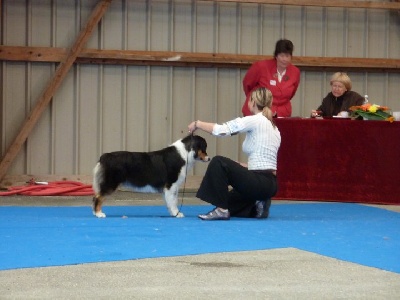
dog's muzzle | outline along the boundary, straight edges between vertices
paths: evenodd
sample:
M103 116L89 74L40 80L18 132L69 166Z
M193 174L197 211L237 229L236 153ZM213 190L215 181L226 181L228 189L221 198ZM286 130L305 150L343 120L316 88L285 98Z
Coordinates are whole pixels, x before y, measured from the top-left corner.
M210 157L206 155L207 156L205 156L201 158L203 162L209 162L210 161Z

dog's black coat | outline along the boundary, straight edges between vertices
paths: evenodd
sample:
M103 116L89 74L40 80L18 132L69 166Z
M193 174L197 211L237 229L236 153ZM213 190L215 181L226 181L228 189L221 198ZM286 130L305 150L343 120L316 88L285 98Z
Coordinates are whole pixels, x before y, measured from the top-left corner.
M207 144L203 137L189 135L184 138L161 150L150 152L136 152L120 151L102 154L94 170L94 175L93 188L96 194L94 201L94 213L99 217L105 216L101 211L101 198L115 191L121 185L138 192L155 192L164 193L165 200L171 215L176 212L175 204L177 196L179 188L185 178L187 171L190 170L196 160L208 161L209 159L206 152Z
M160 150L146 153L140 152L133 152L121 151L106 153L101 156L99 161L104 170L103 176L103 180L100 184L100 193L104 195L114 192L121 183L128 182L136 187L143 187L148 185L161 192L163 188L170 188L178 179L180 172L185 165L186 161L173 145ZM197 136L188 136L182 140L188 154L191 148L195 149L195 158L197 158L196 149L199 149L206 153L207 144Z

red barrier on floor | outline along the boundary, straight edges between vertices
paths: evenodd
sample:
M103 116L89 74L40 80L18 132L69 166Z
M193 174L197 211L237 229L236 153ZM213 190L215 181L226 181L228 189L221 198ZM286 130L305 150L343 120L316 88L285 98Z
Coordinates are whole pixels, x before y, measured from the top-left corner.
M39 196L78 196L93 195L94 193L91 185L87 185L79 182L73 181L60 181L50 182L43 184L41 183L39 184L32 181L28 185L24 186L15 186L11 187L5 192L0 192L0 196L18 195Z

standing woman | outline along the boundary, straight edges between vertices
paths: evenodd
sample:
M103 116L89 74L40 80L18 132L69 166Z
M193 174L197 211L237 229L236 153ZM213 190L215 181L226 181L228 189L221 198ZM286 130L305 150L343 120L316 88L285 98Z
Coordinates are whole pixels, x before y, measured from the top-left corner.
M300 70L295 66L291 64L292 56L294 47L292 41L285 39L277 40L274 53L274 58L268 60L264 60L256 62L249 68L243 80L243 89L246 96L245 102L242 108L242 112L244 116L249 116L251 112L248 107L248 102L250 99L251 92L258 87L267 87L272 93L274 100L271 110L274 116L283 117L290 117L292 113L291 99L294 97L300 82Z
M269 214L269 208L271 204L271 198L277 193L277 181L276 177L277 163L277 155L281 141L280 132L273 122L272 103L272 93L266 88L258 88L252 91L247 105L251 115L235 119L221 124L204 122L199 120L189 124L188 128L190 133L200 129L215 136L231 136L238 133L247 133L242 146L242 151L248 155L248 164L237 162L223 156L215 156L209 164L196 196L206 202L212 204L217 207L206 214L198 215L201 220L229 220L231 216L261 218L267 218Z

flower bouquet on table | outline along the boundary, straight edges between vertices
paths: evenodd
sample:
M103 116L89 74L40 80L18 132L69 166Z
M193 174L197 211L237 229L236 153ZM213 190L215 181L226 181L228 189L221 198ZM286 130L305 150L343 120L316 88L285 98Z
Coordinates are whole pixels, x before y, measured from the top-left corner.
M394 117L388 112L391 110L387 107L374 104L367 103L359 106L353 106L349 108L352 112L352 117L357 118L362 117L363 119L372 120L383 120L387 121L392 122L394 121Z

